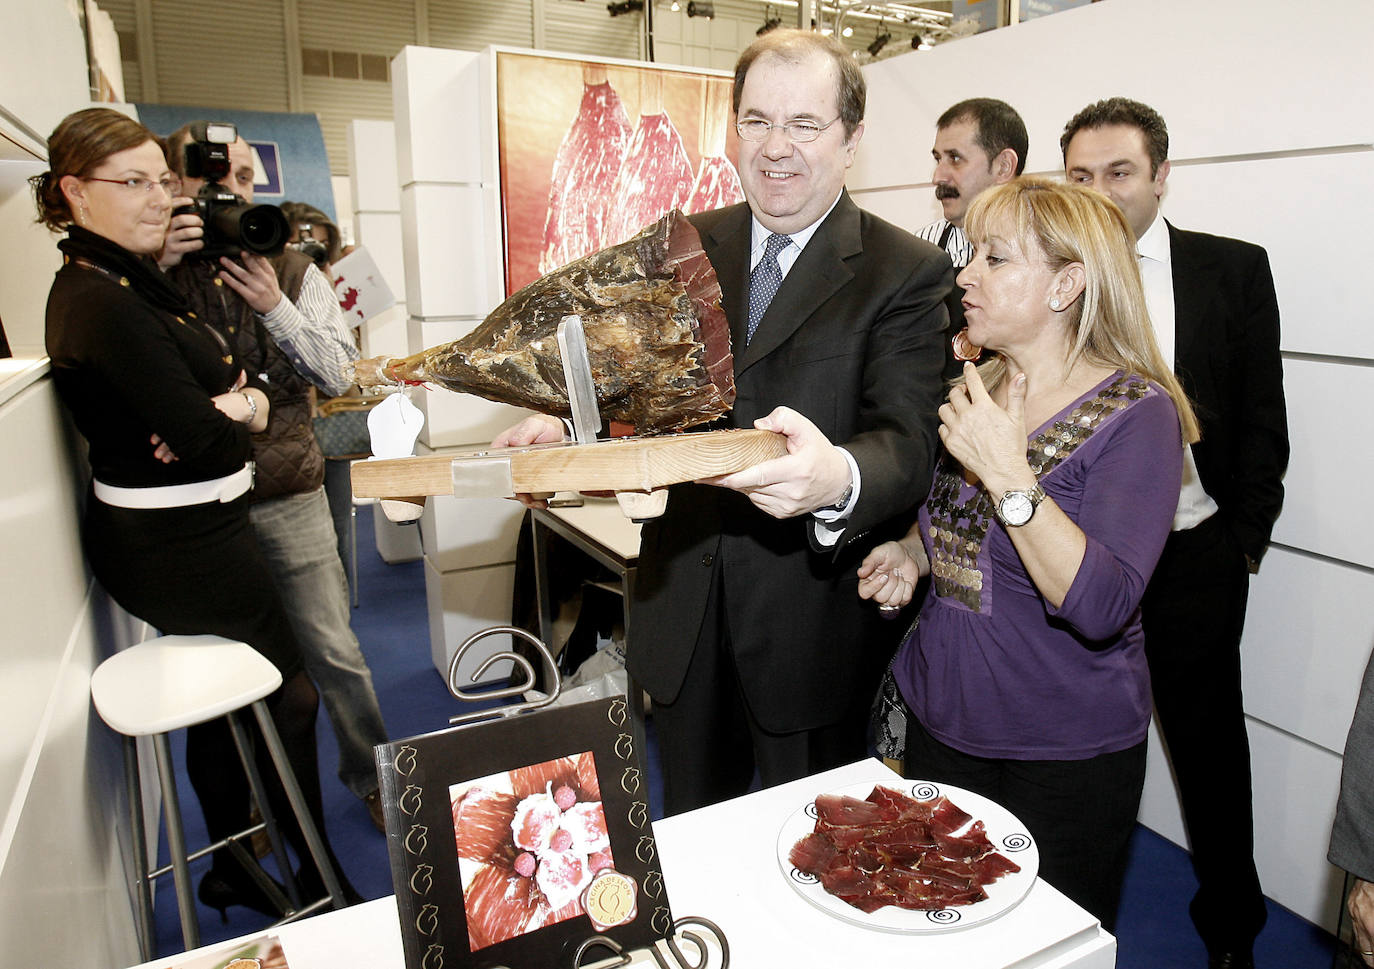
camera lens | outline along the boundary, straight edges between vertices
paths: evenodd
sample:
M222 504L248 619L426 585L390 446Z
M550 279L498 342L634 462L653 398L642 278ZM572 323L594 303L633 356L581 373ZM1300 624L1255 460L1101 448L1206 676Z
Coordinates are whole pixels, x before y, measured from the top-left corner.
M258 253L267 253L279 251L285 243L289 230L286 220L278 208L267 205L244 206L239 218L239 241L243 248Z

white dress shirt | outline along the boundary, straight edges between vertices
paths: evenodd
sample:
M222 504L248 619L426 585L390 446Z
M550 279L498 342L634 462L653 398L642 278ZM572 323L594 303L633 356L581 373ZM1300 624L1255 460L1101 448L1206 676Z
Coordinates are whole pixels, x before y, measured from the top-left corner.
M844 530L847 519L859 497L861 478L857 463L845 447L837 447L849 465L852 490L844 508L825 507L812 512L816 538L822 546L833 546ZM784 280L821 223L828 217L840 198L839 194L821 217L808 226L794 233L788 233L791 242L778 253L778 262ZM754 270L764 254L767 240L774 232L761 224L756 216L751 216L751 242L750 273Z
M1146 304L1161 353L1167 363L1174 365L1176 346L1176 324L1170 241L1167 226L1161 213L1155 219L1137 243ZM1210 517L1219 507L1205 491L1199 478L1191 446L1185 448L1181 493L1172 528L1177 531L1193 527Z

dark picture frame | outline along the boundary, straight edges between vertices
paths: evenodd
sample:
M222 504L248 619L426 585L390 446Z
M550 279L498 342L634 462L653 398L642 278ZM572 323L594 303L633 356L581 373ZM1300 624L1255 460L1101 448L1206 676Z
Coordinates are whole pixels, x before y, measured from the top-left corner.
M627 701L623 696L542 710L394 741L376 748L400 927L408 969L503 967L538 969L571 966L575 950L590 937L607 938L625 950L647 946L672 934L672 919L649 816L647 776L640 767Z

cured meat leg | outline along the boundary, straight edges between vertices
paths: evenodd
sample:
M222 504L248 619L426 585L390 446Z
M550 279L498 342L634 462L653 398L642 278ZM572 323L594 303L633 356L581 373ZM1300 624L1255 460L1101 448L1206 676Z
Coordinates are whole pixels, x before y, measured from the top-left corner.
M707 422L728 413L735 396L729 326L720 305L720 288L696 231L676 209L628 241L585 257L528 285L506 300L466 337L403 359L379 357L355 363L355 378L362 386L424 381L546 413L566 416L570 413L556 330L564 315L581 316L601 415L632 424L640 434L665 433Z
M587 64L583 66L584 91L578 113L560 145L553 166L539 270L543 274L619 240L605 237L604 226L613 186L631 139L632 129L620 97L608 81L605 65Z
M662 75L647 71L640 78L640 118L612 190L604 238L607 245L628 238L667 212L684 206L695 182L694 172L679 134L662 106Z
M702 158L696 180L685 208L689 214L720 208L743 201L744 197L736 169L726 156L725 148L729 127L731 87L728 81L707 81L700 135Z

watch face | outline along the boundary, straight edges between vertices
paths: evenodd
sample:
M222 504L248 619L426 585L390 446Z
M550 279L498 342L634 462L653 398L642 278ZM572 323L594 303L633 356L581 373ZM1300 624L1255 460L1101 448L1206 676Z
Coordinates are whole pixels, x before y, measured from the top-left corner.
M1005 495L1001 501L999 508L1000 516L1005 524L1013 527L1023 525L1031 519L1035 506L1027 492L1014 491Z

